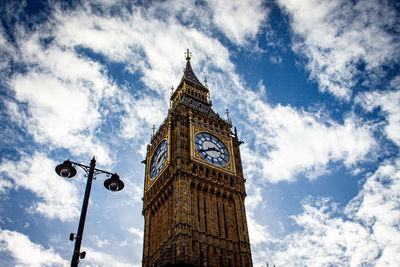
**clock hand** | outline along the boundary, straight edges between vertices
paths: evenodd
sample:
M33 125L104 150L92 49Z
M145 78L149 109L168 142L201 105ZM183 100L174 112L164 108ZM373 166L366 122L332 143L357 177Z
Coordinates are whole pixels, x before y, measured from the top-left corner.
M163 157L165 153L164 151L161 155L160 154L157 160L157 163L156 164L158 165L160 161Z
M215 151L220 151L214 147L210 147L206 149L201 149L200 152Z

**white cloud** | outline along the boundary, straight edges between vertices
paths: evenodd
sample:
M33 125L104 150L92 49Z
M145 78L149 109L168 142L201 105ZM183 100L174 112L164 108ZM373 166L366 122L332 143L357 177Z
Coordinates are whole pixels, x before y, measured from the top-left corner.
M10 115L17 121L27 128L37 142L42 143L49 143L56 147L68 148L73 153L79 155L96 155L101 162L111 163L111 158L107 146L98 141L95 136L97 128L109 111L115 109L113 99L120 97L116 92L116 87L105 74L102 66L90 59L79 55L70 47L60 46L54 41L44 46L43 39L50 35L45 25L42 30L32 34L19 31L15 33L19 51L17 60L27 65L27 72L15 74L9 78L9 85L15 92L16 101L28 104L26 109L15 107L15 103L8 102Z
M123 15L116 17L111 17L106 15L98 16L92 13L89 7L66 13L60 10L55 14L58 21L56 32L64 34L58 36L56 41L61 45L69 47L84 46L82 47L90 48L95 52L99 52L105 55L115 61L126 61L131 55L134 44L132 40L138 38L138 34L142 31L142 27L137 27L137 32L131 23L140 22L142 15L134 9L135 15L131 18L127 18ZM128 31L132 28L132 32ZM132 19L132 21L127 20Z
M252 214L256 208L259 208L259 205L263 204L263 200L261 187L255 184L253 180L250 180L250 181L246 183L246 186L248 195L246 198L246 206L247 212Z
M249 238L252 249L253 255L253 259L256 263L259 253L258 252L264 250L266 244L272 240L268 227L262 224L257 218L259 214L257 214L256 210L262 210L263 208L267 208L265 204L262 193L262 187L254 183L257 181L251 179L247 179L246 186L247 196L245 200L246 212L246 217L248 229ZM256 251L257 253L253 253ZM257 266L256 264L253 265Z
M99 248L108 247L110 246L110 242L107 240L100 239L99 236L95 235L92 235L87 238L89 238L91 242L89 242L95 245Z
M293 266L324 266L329 265L338 266L343 265L358 266L363 264L370 263L377 257L378 252L373 244L371 247L371 240L368 231L359 224L349 221L345 221L338 217L331 217L331 207L325 202L319 204L322 206L316 207L305 204L303 213L293 218L297 225L301 226L305 230L287 236L283 243L283 249L273 255L275 264L284 266L294 258L298 259ZM356 262L352 264L353 258Z
M10 107L10 112L13 117L18 118L23 118L22 122L38 143L50 143L58 147L69 148L74 154L83 155L81 154L97 155L99 159L105 162L110 162L111 159L106 147L95 139L92 134L87 134L93 132L99 121L100 115L90 99L89 93L84 89L80 89L72 85L50 76L36 73L31 73L23 75L18 75L13 78L12 85L16 93L16 97L18 101L28 103L28 113L12 113L21 111Z
M164 101L160 99L147 96L145 96L138 99L129 102L125 100L125 109L130 111L121 121L122 125L121 133L123 137L128 138L134 138L138 135L142 136L146 134L150 135L151 131L150 127L144 127L147 125L155 125L157 128L162 123L167 113L167 107Z
M271 106L257 98L255 94L249 93L246 101L253 104L246 109L252 126L248 128L255 138L254 147L251 152L247 146L242 146L243 158L247 174L254 175L261 173L266 180L277 182L284 180L293 181L297 174L304 173L310 180L327 172L331 162L344 161L345 165L349 167L362 160L371 149L375 143L370 126L357 120L354 116L348 116L342 124L334 121L324 116L323 111L311 112L296 109L292 107L279 105Z
M282 57L278 56L270 56L270 61L275 64L279 64L282 63Z
M347 206L345 211L348 216L362 225L371 233L371 237L377 245L380 253L380 257L377 261L377 265L382 266L389 266L400 261L400 231L399 227L400 217L400 160L392 164L384 164L372 175L368 179L359 193Z
M213 20L216 26L233 42L239 45L243 45L250 39L255 38L260 29L261 26L270 11L263 5L263 1L255 0L242 1L240 0L228 0L224 1L216 0L208 0L207 2L213 13Z
M48 158L42 153L36 153L32 156L23 155L19 162L7 161L1 162L0 167L1 178L3 182L6 176L17 188L21 187L34 193L39 198L33 205L29 207L29 211L37 212L51 219L57 218L63 221L68 221L79 216L79 203L77 195L77 190L71 182L58 177L54 170L56 163Z
M69 266L69 262L56 253L53 248L46 249L42 245L34 243L30 240L28 236L18 232L7 230L0 230L0 251L8 253L13 257L13 265L18 266L29 266L33 267L46 266ZM101 266L132 267L141 266L138 264L133 264L127 263L114 255L108 253L100 252L97 250L89 247L84 249L87 253L86 258L80 263L86 266Z
M247 221L249 234L250 242L252 246L258 248L255 250L257 250L264 246L267 242L271 241L271 238L267 227L258 222L252 214L247 214Z
M198 12L191 8L193 3L186 5L177 5L176 9L170 9L170 5L162 4L156 4L146 9L132 8L132 14L124 9L119 17L108 13L100 15L93 13L91 8L87 7L68 13L57 11L54 18L58 23L53 33L55 38L52 42L58 47L62 47L64 56L60 57L60 61L67 62L83 61L84 71L88 72L89 81L102 81L100 88L107 88L112 87L98 75L102 70L98 64L82 57L75 58L65 55L67 51L73 51L75 47L86 48L115 62L122 62L128 65L124 71L138 72L142 75L141 80L145 86L145 90L136 89L141 83L134 84L124 92L119 88L118 99L125 114L122 118L121 136L125 138L133 138L144 135L146 128L150 129L153 124L159 125L167 112L171 85L177 86L181 78L185 62L183 52L189 47L193 52L193 66L197 73L206 73L215 68L229 71L233 70L233 65L229 60L229 52L219 41L208 36L199 29L184 26L174 17L179 15L185 17L195 14L200 19L201 7ZM63 80L75 78L76 72L62 73L61 63L56 63L51 69L61 70L59 75ZM83 124L82 129L92 130L97 126L96 121L91 119L92 124L87 125ZM93 110L95 115L98 110L96 99L88 98L90 105L94 100ZM134 98L130 95L130 91L135 92ZM148 95L152 90L157 94ZM27 47L35 47L33 44ZM90 68L95 71L89 72ZM161 18L160 12L164 14Z
M15 262L14 261L15 266L29 266L33 267L46 266L67 266L70 264L65 260L51 248L47 249L40 245L32 242L27 236L21 233L13 231L7 230L0 230L0 251L6 252L10 253Z
M399 228L400 214L400 160L392 164L388 163L383 165L373 174L368 177L363 187L355 198L348 203L344 211L339 209L327 199L322 199L303 203L303 213L292 217L294 222L303 229L288 235L282 240L274 240L276 247L267 253L270 259L278 266L364 266L396 266L400 259L400 232Z
M60 23L57 30L59 32L57 41L66 46L81 46L92 50L105 56L112 61L123 62L127 63L132 71L141 71L143 75L142 80L148 88L162 95L167 106L171 85L177 86L182 75L184 57L183 53L188 48L195 51L193 55L196 59L194 63L196 67L205 63L210 65L209 59L215 59L213 64L220 68L232 68L232 64L226 60L229 54L225 47L216 39L211 38L201 31L196 29L183 26L175 19L174 13L169 10L163 14L168 17L159 17L158 7L163 11L165 7L156 5L148 10L134 9L132 14L126 14L116 17L106 15L98 16L94 14L89 10L80 10L67 15L60 13L57 18Z
M132 227L128 229L129 232L135 236L136 236L136 241L141 243L143 240L143 234L144 236L143 230L141 230L135 227Z
M136 179L136 181L132 180L128 180L126 183L126 189L125 187L126 192L124 192L128 195L129 201L125 204L124 202L124 205L129 204L133 206L138 206L138 207L142 206L143 188L143 182ZM137 174L139 173L132 173L128 176L135 177L142 177L140 176L144 174L143 173ZM145 155L145 154L146 153L142 154Z
M135 264L127 263L122 260L114 255L98 251L98 250L89 247L85 249L87 253L87 255L85 259L84 260L88 267L89 266L98 266L115 267L138 267L142 265L138 264Z
M379 107L387 118L387 124L384 126L385 130L386 136L399 146L400 146L400 91L393 91L379 92L376 91L372 92L368 92L360 94L356 97L355 102L361 104L363 108L369 111L373 111L375 108Z
M398 58L400 50L398 36L389 32L395 26L397 19L396 11L387 2L362 0L354 4L350 1L323 1L309 0L305 1L287 0L278 1L282 7L290 16L292 29L296 36L293 40L293 50L308 58L307 67L311 73L311 77L318 81L321 91L328 91L341 98L350 99L352 87L357 83L358 76L372 74L381 72L380 66L392 62L394 58ZM365 70L357 70L358 63L365 64Z
M8 180L4 179L4 176L3 179L0 180L0 193L6 193L7 189L13 188L12 187L12 183Z
M46 74L51 74L66 83L70 83L83 87L89 91L94 93L92 99L95 104L105 95L110 96L115 92L116 88L108 78L104 74L105 70L103 66L89 58L78 54L73 50L71 46L63 46L54 41L47 45L42 44L42 39L46 37L50 33L44 32L40 33L35 33L19 39L19 48L21 51L21 60L30 65L37 65L32 70L35 72L42 72Z

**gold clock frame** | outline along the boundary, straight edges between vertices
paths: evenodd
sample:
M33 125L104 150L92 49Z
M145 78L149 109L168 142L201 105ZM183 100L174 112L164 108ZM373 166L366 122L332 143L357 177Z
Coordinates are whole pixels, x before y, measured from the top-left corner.
M164 138L159 141L155 147L151 152L147 158L146 166L146 191L149 190L152 185L159 177L167 167L169 165L170 161L170 139L168 133ZM167 156L163 166L157 176L153 178L152 179L150 175L151 167L151 163L154 156L155 152L160 145L160 144L165 141L167 142Z
M210 165L215 168L230 172L236 174L234 155L233 150L232 138L220 134L212 131L208 129L192 123L190 125L190 152L192 160L201 163L205 163ZM229 155L229 159L226 164L221 166L213 164L203 158L197 150L195 146L194 138L198 134L204 132L216 136L225 146L228 151Z

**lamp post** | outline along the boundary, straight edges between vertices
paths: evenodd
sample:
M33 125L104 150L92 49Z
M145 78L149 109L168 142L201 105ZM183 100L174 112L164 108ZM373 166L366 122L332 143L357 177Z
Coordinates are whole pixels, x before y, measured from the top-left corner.
M113 174L109 172L95 168L96 161L94 156L89 166L67 160L63 163L58 165L55 169L56 173L60 176L66 178L71 178L76 175L76 170L74 166L79 166L86 172L87 176L87 181L83 203L80 218L77 235L70 233L70 239L72 242L75 238L75 245L72 259L71 263L71 267L78 267L79 259L83 259L86 255L86 251L80 252L80 251L84 227L88 205L93 177L101 173L107 174L107 176L112 176L104 181L104 185L108 190L113 191L119 191L124 188L124 184L119 178L117 174Z

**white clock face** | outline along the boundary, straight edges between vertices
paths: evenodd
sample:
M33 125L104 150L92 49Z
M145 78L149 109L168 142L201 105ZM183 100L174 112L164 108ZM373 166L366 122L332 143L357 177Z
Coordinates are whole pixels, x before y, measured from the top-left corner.
M166 160L166 158L168 150L168 145L167 141L163 141L157 148L153 156L150 167L150 176L151 178L155 178L160 172Z
M229 159L229 154L223 142L216 137L208 133L200 133L195 136L195 146L197 150L203 158L213 164L222 166L228 163Z

